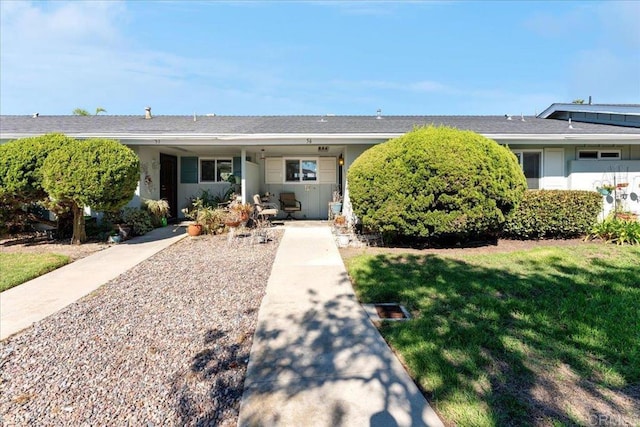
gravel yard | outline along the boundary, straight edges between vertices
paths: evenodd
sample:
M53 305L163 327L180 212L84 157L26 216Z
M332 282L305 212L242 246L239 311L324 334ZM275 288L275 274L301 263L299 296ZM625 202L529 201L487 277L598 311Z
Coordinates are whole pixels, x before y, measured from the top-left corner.
M227 243L226 236L206 236L184 239L111 281L92 294L30 328L1 342L0 350L0 425L143 425L147 426L184 425L236 425L244 378L258 313L282 231L273 231L274 240L266 244Z

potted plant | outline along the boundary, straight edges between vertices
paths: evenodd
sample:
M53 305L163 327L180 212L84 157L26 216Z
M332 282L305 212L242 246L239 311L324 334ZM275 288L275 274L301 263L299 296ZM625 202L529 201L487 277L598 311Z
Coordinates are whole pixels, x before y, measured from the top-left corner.
M199 213L203 208L203 203L201 198L197 198L191 202L191 208L186 207L181 210L185 217L186 217L194 221L187 226L187 233L191 236L199 236L202 232L202 224L198 222Z
M167 200L162 199L158 200L148 199L144 199L143 203L147 211L151 214L153 223L155 227L163 226L167 226L167 217L169 213L170 209L169 205Z
M120 236L119 232L115 231L112 231L108 239L108 243L114 243L116 244L121 242L122 241L122 237Z
M601 195L606 196L610 195L615 189L615 188L617 188L612 185L608 184L605 184L600 186L596 189Z
M197 236L201 234L202 234L202 225L198 223L192 223L187 226L187 232L189 236Z
M332 194L332 202L329 203L332 216L337 216L335 215L341 214L340 213L342 209L342 198L339 191L335 190Z
M242 221L240 222L246 222L249 218L254 209L252 205L248 203L243 203L235 202L229 205L229 210L232 212Z
M638 214L637 214L633 212L625 211L615 212L614 217L617 219L625 221L637 221L638 219Z

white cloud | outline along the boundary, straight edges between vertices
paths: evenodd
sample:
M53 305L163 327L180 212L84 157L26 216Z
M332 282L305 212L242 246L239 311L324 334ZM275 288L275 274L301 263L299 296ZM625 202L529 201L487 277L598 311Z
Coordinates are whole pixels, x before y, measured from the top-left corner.
M123 4L119 2L96 2L86 2L54 3L50 5L34 4L30 2L2 2L1 5L3 33L3 37L18 38L24 43L31 42L46 46L60 42L80 43L87 41L115 41L118 34L116 20L121 17L125 10ZM19 32L15 30L24 30Z
M69 114L76 106L91 110L100 104L113 114L136 113L149 104L162 106L164 113L188 112L181 110L186 103L189 107L220 102L220 94L235 94L240 98L269 96L282 82L281 78L267 66L250 66L215 56L195 58L148 48L143 45L144 41L130 40L125 37L128 18L126 4L111 2L54 2L49 4L22 2L2 2L2 25L0 47L2 54L0 104L3 113L28 114L37 111L43 114ZM111 108L105 99L128 107L125 111ZM237 91L230 91L229 86L242 87Z

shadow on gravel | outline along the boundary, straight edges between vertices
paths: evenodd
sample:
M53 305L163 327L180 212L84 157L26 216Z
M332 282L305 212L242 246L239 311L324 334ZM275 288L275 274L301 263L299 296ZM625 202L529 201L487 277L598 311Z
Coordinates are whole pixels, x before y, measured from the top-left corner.
M171 395L176 404L176 410L179 420L178 425L202 426L218 426L223 421L236 418L243 387L244 376L249 356L250 344L250 335L239 335L232 345L219 345L219 342L229 342L233 337L234 331L210 330L204 334L203 349L192 357L189 371L175 376L171 385ZM209 388L205 401L200 397L202 393L195 392L203 386ZM236 415L230 416L230 412Z

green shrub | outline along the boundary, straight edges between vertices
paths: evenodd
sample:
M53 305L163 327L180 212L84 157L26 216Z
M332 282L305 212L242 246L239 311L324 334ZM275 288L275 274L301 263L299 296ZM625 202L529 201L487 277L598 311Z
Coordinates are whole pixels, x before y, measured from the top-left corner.
M47 195L42 186L42 167L45 160L50 153L72 143L73 139L60 134L47 134L39 136L19 139L11 141L5 144L0 144L0 233L9 232L15 232L27 230L29 226L29 211L32 207L46 199Z
M152 222L154 227L158 227L162 226L162 222L163 218L167 218L170 213L170 207L168 201L163 199L156 200L152 199L144 199L142 203L142 207L149 212L152 218Z
M616 243L620 245L627 244L636 245L640 245L640 223L636 220L623 220L614 218L610 218L593 225L586 239L589 240L600 239L608 243Z
M564 190L532 190L526 192L522 201L517 208L508 218L503 229L503 236L515 239L568 238L572 238L585 235L596 221L598 216L602 209L602 196L596 192L592 191Z
M86 240L86 231L84 226L83 209L86 205L98 211L113 211L121 209L134 195L139 179L139 159L131 149L114 140L102 139L78 140L50 153L44 161L42 167L42 186L48 194L50 199L56 203L68 203L74 216L72 242L81 243Z
M148 211L143 209L130 207L125 207L121 213L121 218L124 223L131 228L132 234L133 236L143 235L154 229L151 215Z
M13 198L22 203L36 202L46 198L47 194L43 188L43 174L42 167L49 154L61 148L68 146L73 143L73 139L61 134L47 134L39 136L14 140L0 146L0 198L7 200ZM69 168L69 163L64 166Z
M208 207L217 208L219 204L224 203L229 201L234 193L234 187L232 186L225 191L214 195L212 191L208 189L202 189L198 198L202 200L203 206Z
M224 222L227 215L226 209L209 207L204 206L198 210L197 215L196 222L202 225L204 234L216 234L224 230Z
M457 130L452 128L430 126L416 129L404 135L368 149L353 163L348 172L349 192L354 212L365 227L384 234L386 238L405 237L433 240L460 241L481 237L498 232L508 215L519 202L526 189L526 181L514 155L506 148L474 132Z

